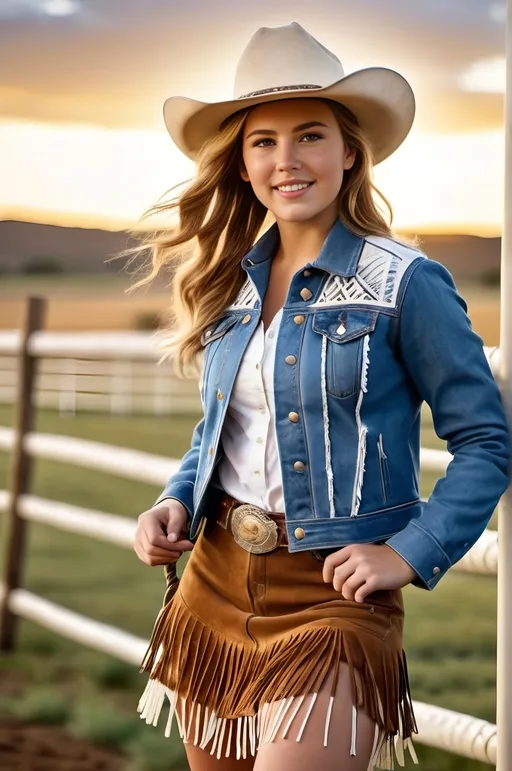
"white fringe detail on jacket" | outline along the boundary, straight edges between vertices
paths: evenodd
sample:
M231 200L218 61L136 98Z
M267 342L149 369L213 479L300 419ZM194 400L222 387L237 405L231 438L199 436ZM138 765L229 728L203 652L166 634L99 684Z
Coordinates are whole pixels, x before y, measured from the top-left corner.
M362 496L362 488L365 469L367 428L361 421L360 413L363 399L363 395L367 392L367 378L369 362L369 347L370 339L368 334L364 336L363 345L363 349L361 373L361 381L360 390L355 412L355 417L358 430L358 452L351 513L352 517L357 516Z
M329 419L326 384L326 371L327 349L327 338L324 334L322 338L321 373L321 388L322 398L323 418L326 472L328 487L329 513L330 518L335 518L334 487L334 478L331 459L331 446L329 428Z

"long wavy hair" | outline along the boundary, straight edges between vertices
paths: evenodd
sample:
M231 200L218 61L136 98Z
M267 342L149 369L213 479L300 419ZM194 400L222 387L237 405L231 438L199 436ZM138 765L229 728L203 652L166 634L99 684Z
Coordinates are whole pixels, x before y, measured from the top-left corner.
M235 114L226 120L216 134L203 145L197 160L197 172L184 191L152 207L144 216L178 214L178 224L175 228L155 230L142 241L141 245L129 250L133 259L141 252L150 253L150 261L145 267L145 275L136 282L134 289L149 283L164 269L171 274L171 305L165 342L166 354L173 361L177 374L188 375L196 371L197 355L202 349L201 336L205 328L222 315L226 307L234 300L246 277L240 263L262 232L268 212L241 177L243 128L250 108ZM391 226L393 215L391 205L372 182L373 159L371 148L354 115L345 106L326 99L339 124L345 145L357 154L352 168L346 171L339 197L339 216L346 227L355 234L393 237ZM387 215L377 206L376 196L384 205Z

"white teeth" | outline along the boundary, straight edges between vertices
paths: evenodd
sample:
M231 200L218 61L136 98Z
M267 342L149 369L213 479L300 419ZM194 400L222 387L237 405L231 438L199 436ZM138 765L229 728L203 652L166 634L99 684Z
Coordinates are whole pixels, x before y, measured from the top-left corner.
M301 183L303 184L298 184L282 186L278 186L278 190L284 192L289 192L301 190L306 188L309 187L311 183Z

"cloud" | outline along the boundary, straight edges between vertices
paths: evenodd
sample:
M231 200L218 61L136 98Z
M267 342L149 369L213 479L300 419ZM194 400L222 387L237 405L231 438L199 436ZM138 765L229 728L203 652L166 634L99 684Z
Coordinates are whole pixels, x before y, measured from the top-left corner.
M63 17L78 14L82 9L80 0L0 0L0 18L7 19L15 19L30 16L58 16Z
M459 81L461 86L465 91L483 93L505 93L506 87L506 59L503 57L494 57L487 59L479 60L472 63L468 70L462 74Z
M495 2L490 5L489 11L489 15L491 20L499 24L506 22L507 12L507 7L506 2Z

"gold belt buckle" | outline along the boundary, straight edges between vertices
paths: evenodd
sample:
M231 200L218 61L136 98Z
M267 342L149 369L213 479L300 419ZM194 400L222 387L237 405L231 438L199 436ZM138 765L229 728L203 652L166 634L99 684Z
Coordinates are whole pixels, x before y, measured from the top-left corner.
M276 548L278 540L278 529L275 521L258 508L250 504L242 504L233 510L231 514L231 529L235 542L247 551L254 554L261 554L269 552Z

